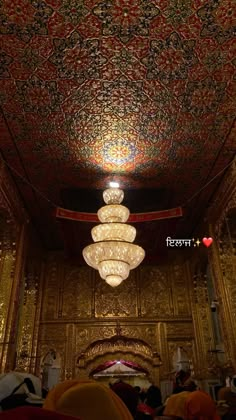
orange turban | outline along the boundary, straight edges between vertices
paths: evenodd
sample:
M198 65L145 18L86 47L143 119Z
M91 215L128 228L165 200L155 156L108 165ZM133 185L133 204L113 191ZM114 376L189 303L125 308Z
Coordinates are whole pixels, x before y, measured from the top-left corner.
M185 407L185 411L184 420L221 420L216 410L216 406L212 398L206 393L202 391L197 391L190 393L186 400Z
M178 394L171 395L168 399L166 403L166 406L163 414L167 416L174 416L183 418L185 413L185 403L187 398L191 393L187 391L183 391Z
M128 409L123 402L114 392L104 385L94 381L88 380L71 380L58 384L55 388L51 390L47 396L43 408L76 417L81 417L82 420L132 420L133 418Z

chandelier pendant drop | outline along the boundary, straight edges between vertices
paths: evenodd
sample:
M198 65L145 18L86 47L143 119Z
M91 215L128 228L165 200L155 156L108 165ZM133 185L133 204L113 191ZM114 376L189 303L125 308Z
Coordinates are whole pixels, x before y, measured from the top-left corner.
M110 286L115 287L119 285L124 280L128 278L131 269L136 268L143 260L145 256L145 252L140 246L133 244L136 236L136 229L132 226L126 223L130 214L129 209L119 203L123 202L124 194L122 190L118 188L108 188L103 193L103 198L106 205L99 209L97 213L100 224L94 227L91 231L92 238L95 243L88 246L83 250L83 257L88 265L98 270L100 275Z

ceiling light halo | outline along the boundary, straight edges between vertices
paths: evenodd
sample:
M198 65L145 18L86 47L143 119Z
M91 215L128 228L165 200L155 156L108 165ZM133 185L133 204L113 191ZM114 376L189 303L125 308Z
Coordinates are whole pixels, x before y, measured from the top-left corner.
M109 188L119 188L119 183L115 181L111 181L110 183L109 181Z

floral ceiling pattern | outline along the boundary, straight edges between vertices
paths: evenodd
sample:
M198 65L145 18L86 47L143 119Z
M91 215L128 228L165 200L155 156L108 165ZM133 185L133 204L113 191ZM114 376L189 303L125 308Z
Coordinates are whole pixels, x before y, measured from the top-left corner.
M175 193L176 201L173 206L180 205L229 163L235 154L236 76L236 9L235 0L5 0L0 0L0 60L1 148L4 158L19 173L54 203L61 205L60 192L62 188L104 188L108 180L116 175L124 188L143 188L148 187L165 188L171 187ZM48 206L23 180L16 176L18 186L38 225L51 221Z

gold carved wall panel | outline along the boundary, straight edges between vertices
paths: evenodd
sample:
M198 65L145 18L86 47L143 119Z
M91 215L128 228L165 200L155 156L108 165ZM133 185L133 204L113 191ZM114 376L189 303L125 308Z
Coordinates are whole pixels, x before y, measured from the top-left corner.
M66 328L66 356L65 371L65 375L66 379L72 379L74 376L75 366L75 362L74 357L71 356L76 353L75 342L76 339L75 334L75 325L73 324L68 324Z
M208 211L209 229L210 235L215 239L209 253L209 260L211 268L216 297L219 301L219 317L221 325L221 329L223 338L223 343L226 359L230 363L236 368L236 334L235 330L236 300L235 280L236 272L235 249L236 233L235 229L236 201L236 158L227 172L216 194ZM229 223L231 218L233 223Z
M15 266L16 254L16 238L14 238L14 232L12 232L11 227L6 221L5 217L0 217L0 241L1 246L0 253L0 304L1 312L0 335L0 342L3 343L4 339L6 327L6 323L2 321L7 319L7 317L10 304L11 292L13 283Z
M236 345L235 322L235 317L232 316L232 309L231 292L229 286L228 278L231 271L231 259L229 259L229 267L225 260L227 260L227 253L223 257L221 248L219 240L215 240L212 246L212 248L209 254L209 261L211 266L211 270L215 288L215 296L218 300L220 305L218 308L218 311L225 354L225 357L228 362L233 364L234 368L236 368ZM213 227L211 227L211 234L213 237Z
M42 323L41 326L39 336L39 341L46 342L62 341L65 342L66 340L66 324L48 323Z
M194 336L194 331L192 322L179 323L181 322L176 323L172 322L174 323L167 323L167 337L170 338L193 338Z
M142 317L156 317L165 318L173 316L173 307L171 295L171 288L169 279L168 274L167 267L148 267L140 266L140 279L141 283L140 288L141 314Z
M44 297L40 330L38 360L51 348L58 352L64 351L64 356L62 369L64 377L71 378L76 374L76 358L79 354L83 354L90 345L95 342L108 339L113 340L115 336L123 336L135 340L141 340L150 345L154 352L161 354L162 364L157 374L164 378L170 370L171 360L169 343L180 343L194 347L199 338L199 332L195 327L197 317L195 316L193 325L191 310L192 306L192 295L190 274L186 265L181 263L157 267L142 266L136 270L132 271L129 279L116 288L111 288L100 278L96 272L87 267L76 267L64 262L59 254L53 253L48 256L44 282ZM203 336L207 336L207 326ZM197 359L193 357L194 363ZM202 348L202 343L198 348Z
M30 221L29 220L22 202L21 201L18 192L10 174L9 175L8 169L3 161L0 157L0 209L5 211L4 212L8 215L8 219L12 221L17 221L20 225L25 223Z
M105 281L99 278L98 274L96 275L95 286L95 315L97 318L114 317L138 317L137 300L137 284L136 273L132 270L130 276L128 280L123 282L119 287L115 288L110 287Z
M25 278L23 302L20 317L18 329L17 353L16 369L23 371L34 371L35 367L38 337L39 317L41 298L40 290L41 268L41 259L33 259L31 256L26 263L25 272Z
M17 237L16 226L12 223L8 223L5 217L1 216L0 219L0 370L4 371L7 364L7 358L8 346L11 333L11 328L12 326L10 320L10 310L13 304L11 301L14 284L16 263L16 255Z
M58 255L51 253L48 259L44 286L45 294L44 292L43 314L42 319L47 320L61 318L75 320L81 318L103 318L124 317L135 318L139 317L146 318L164 318L171 319L177 317L191 317L187 273L184 265L176 265L169 267L165 266L157 267L141 266L139 269L132 271L128 280L123 282L118 288L112 288L103 281L96 272L87 267L74 267L64 263L62 258Z
M59 294L59 286L60 270L61 266L60 261L60 257L58 257L58 254L50 253L49 252L46 267L45 279L44 283L43 304L43 308L42 317L44 320L49 319L47 320L58 319Z
M188 279L186 264L175 264L170 265L171 275L171 290L173 290L174 295L173 297L175 314L181 316L187 316L191 314L191 310L190 295Z
M139 339L140 338L152 346L152 348L157 349L158 345L156 333L156 325L147 325L149 324L141 325L127 325L123 324L121 328L122 335L127 336L125 337L135 338Z
M220 263L222 270L224 281L228 294L230 300L230 304L232 316L233 319L236 319L236 281L235 283L236 275L236 190L235 193L235 199L233 203L234 207L229 209L225 216L224 220L221 226L219 233L219 249Z
M96 324L95 325L83 327L78 325L76 327L76 348L78 352L84 351L87 346L91 343L95 341L103 339L110 338L116 334L116 326L114 325L110 325L104 326Z
M220 247L220 259L223 276L224 280L224 284L228 292L230 307L231 309L232 319L236 320L236 253L235 256L230 248L229 243L229 242L223 238L224 244L225 246Z
M6 167L3 161L0 159L0 371L6 371L14 368L19 315L21 304L21 300L23 284L23 274L25 255L26 241L26 229L27 215L19 198L16 188Z
M72 268L66 265L65 270L63 289L62 300L62 317L71 319L78 318L90 318L92 314L92 279L91 277L92 271L87 269L87 267Z
M192 296L191 300L192 304L192 310L194 331L196 339L196 360L197 360L195 372L196 376L200 379L211 375L208 369L210 357L210 352L214 347L214 337L211 314L210 311L210 304L208 295L207 282L207 277L204 272L200 271L201 267L200 261L199 264L196 268L195 273L192 280L193 287L192 288Z
M226 213L219 231L218 244L218 248L219 264L221 271L223 284L224 286L225 301L222 303L222 295L219 295L220 306L218 310L222 311L223 303L225 307L227 302L229 310L226 322L226 331L224 331L224 335L230 332L230 338L231 356L233 360L234 366L236 366L236 335L235 330L236 308L236 237L236 190L235 195L234 208L229 208L228 213ZM224 338L227 344L227 337ZM231 201L230 205L234 205Z

